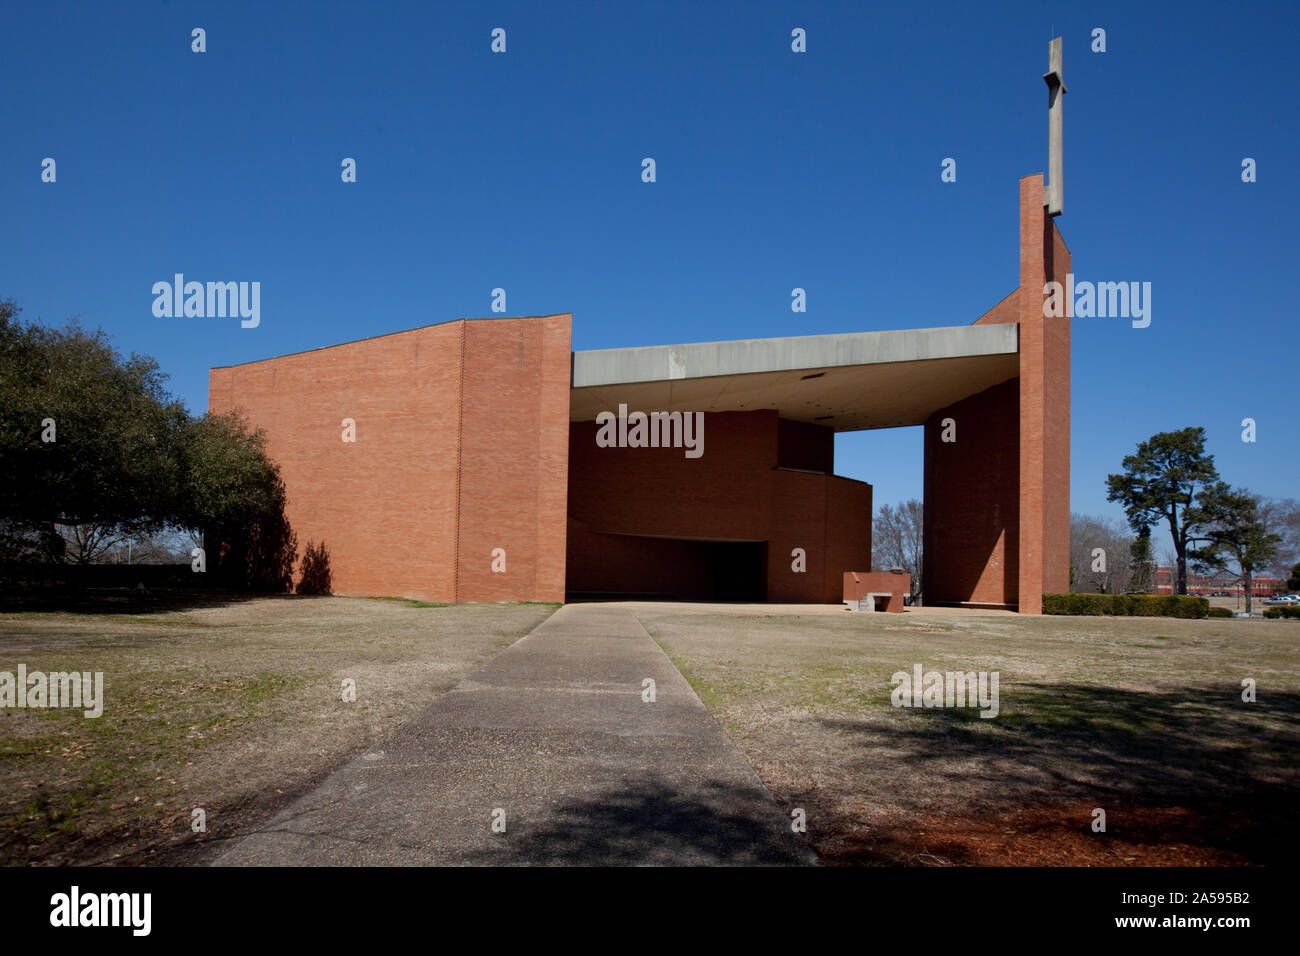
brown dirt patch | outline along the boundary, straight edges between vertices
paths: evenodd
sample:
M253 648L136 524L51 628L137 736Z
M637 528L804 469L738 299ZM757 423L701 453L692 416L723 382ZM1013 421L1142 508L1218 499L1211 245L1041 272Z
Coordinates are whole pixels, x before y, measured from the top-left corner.
M866 826L859 819L839 821L842 827L825 841L815 841L822 862L836 866L888 865L921 866L1107 866L1130 867L1169 866L1243 866L1277 855L1258 846L1259 827L1251 812L1226 807L1187 807L1111 806L1107 814L1107 831L1099 834L1091 829L1093 807L1077 802L1037 806L1005 813L942 816L927 815Z

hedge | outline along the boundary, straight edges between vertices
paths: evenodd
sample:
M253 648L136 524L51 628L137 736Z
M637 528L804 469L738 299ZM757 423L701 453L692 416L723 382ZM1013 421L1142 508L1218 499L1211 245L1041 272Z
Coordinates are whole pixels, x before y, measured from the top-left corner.
M83 565L50 563L32 564L0 562L0 584L24 586L54 585L59 584L83 588L133 588L141 582L151 589L164 587L194 589L219 588L221 583L213 573L196 573L190 562L171 564L93 564Z
M1234 614L1230 609L1216 606L1209 609L1208 616L1212 618L1233 618Z
M1266 607L1263 612L1264 617L1271 619L1278 619L1282 618L1293 619L1300 619L1300 606L1288 606L1284 607Z
M1206 598L1178 595L1108 594L1085 594L1066 593L1062 594L1044 594L1043 599L1043 613L1061 615L1157 616L1181 618L1206 618L1209 614L1209 602Z

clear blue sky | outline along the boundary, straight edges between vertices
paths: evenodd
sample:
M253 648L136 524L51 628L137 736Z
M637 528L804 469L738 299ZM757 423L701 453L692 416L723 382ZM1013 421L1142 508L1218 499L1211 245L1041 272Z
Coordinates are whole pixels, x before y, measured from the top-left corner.
M0 295L16 298L25 318L58 325L75 315L108 331L119 349L156 356L191 410L206 409L207 369L466 316L490 315L490 290L506 288L508 315L573 311L575 349L968 324L1017 285L1017 178L1046 169L1045 57L1052 31L1065 37L1066 213L1058 220L1080 279L1152 282L1152 326L1138 330L1122 319L1077 319L1073 326L1073 509L1118 516L1105 500L1104 476L1152 432L1203 424L1224 479L1274 497L1300 495L1300 444L1295 440L1297 207L1296 4L834 4L746 3L6 3L3 11ZM874 483L877 504L921 495L919 429L841 435L836 470ZM261 326L243 330L234 319L154 318L151 286L179 271L191 279L261 281ZM358 183L340 182L341 158L357 159ZM1241 418L1258 420L1258 443L1241 442ZM1107 53L1090 53L1092 27L1106 28ZM957 183L940 183L942 158L957 159ZM790 290L807 289L808 312L791 313ZM507 30L507 53L489 52L492 28ZM1242 158L1258 160L1258 183L1241 182ZM191 53L191 28L207 30L207 53ZM808 53L790 51L792 28L807 30ZM655 157L658 182L642 184L640 161ZM57 160L57 183L40 182L42 158Z

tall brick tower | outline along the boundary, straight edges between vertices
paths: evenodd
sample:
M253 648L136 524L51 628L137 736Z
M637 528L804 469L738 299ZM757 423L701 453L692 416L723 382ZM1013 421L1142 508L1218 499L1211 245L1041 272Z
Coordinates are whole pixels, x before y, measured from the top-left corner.
M1054 280L1064 284L1071 267L1070 253L1054 221L1063 208L1063 161L1061 40L1052 40L1049 58L1049 166L1054 180L1045 187L1042 173L1022 178L1019 185L1019 287L974 324L1017 323L1019 334L1019 376L934 413L925 425L924 583L926 603L1019 608L1020 613L1041 614L1043 594L1069 590L1070 366L1070 303L1063 318L1044 317L1045 284Z

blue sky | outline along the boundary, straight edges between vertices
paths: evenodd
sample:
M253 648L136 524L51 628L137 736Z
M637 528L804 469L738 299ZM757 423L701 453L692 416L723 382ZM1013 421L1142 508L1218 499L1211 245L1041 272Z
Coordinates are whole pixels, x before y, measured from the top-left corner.
M120 349L155 356L190 409L206 409L207 369L491 311L491 289L504 287L511 316L573 311L575 349L969 324L1017 285L1017 179L1046 169L1045 67L1049 37L1063 35L1066 85L1066 212L1058 221L1079 279L1152 282L1152 325L1138 330L1122 319L1074 320L1072 508L1117 517L1103 480L1139 442L1158 431L1203 424L1224 479L1270 496L1300 496L1300 451L1294 423L1296 338L1294 307L1297 117L1293 86L1300 13L1296 4L952 4L748 3L230 3L6 3L0 22L7 44L0 66L0 202L5 213L0 295L17 299L26 320L103 326ZM921 495L919 428L840 436L836 471L874 483L877 504ZM237 319L155 318L151 286L179 271L191 279L260 281L261 326L243 330ZM357 159L357 183L340 182L341 158ZM207 30L207 53L191 53L191 28ZM943 158L957 159L957 183L940 183ZM807 54L790 51L792 28L807 30ZM489 51L493 27L506 29L507 53ZM807 289L807 313L790 311L793 287ZM42 158L57 160L57 183L41 183ZM657 183L641 183L641 159L656 159ZM1240 421L1256 418L1258 442L1242 443ZM1257 160L1258 182L1241 182L1242 158ZM1106 29L1107 52L1090 52L1092 28Z

